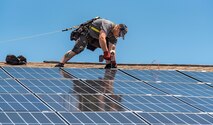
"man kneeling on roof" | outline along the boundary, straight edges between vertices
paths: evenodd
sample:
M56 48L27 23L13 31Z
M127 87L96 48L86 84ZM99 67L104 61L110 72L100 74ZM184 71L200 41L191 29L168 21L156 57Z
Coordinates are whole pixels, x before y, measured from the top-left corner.
M72 50L69 50L63 57L60 63L54 66L57 67L63 67L65 63L75 56L76 55L80 53L87 47L87 49L94 51L97 48L101 48L103 51L103 57L106 61L106 65L105 67L106 69L111 68L117 68L116 60L115 58L116 50L115 52L116 48L117 39L121 36L124 40L124 37L128 30L126 25L124 24L115 24L108 20L99 18L97 19L92 21L89 25L87 30L85 30L81 33L80 34L76 40L75 38L76 43Z

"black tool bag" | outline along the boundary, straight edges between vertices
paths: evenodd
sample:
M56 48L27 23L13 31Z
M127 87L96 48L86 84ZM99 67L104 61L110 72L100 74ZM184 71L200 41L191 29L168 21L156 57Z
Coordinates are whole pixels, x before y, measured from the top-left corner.
M23 56L21 55L17 57L14 55L7 55L5 60L7 64L14 65L22 65L27 63L27 59Z
M27 60L24 56L20 55L17 57L19 61L19 65L26 64L27 62Z

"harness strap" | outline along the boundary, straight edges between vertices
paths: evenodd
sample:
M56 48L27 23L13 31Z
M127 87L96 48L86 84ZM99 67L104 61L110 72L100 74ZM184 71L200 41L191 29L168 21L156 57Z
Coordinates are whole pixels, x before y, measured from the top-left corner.
M90 30L91 29L96 32L99 33L100 31L100 30L92 26L90 26Z

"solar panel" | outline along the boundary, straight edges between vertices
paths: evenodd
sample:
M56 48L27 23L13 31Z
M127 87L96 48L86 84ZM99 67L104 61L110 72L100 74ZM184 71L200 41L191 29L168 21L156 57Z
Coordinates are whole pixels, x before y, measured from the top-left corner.
M190 96L212 96L213 94L212 88L202 83L196 84L198 83L186 83L188 84L184 83L163 83L165 82L159 83L152 82L148 82L146 83L150 84L156 88L157 88L163 91L168 94L173 95Z
M71 74L79 79L88 80L114 80L131 81L135 81L137 80L129 76L118 70L114 70L106 69L107 70L101 69L90 68L86 69L72 68L64 68L64 70L68 72L70 74Z
M67 113L61 113L67 120L68 118L69 123L72 124L84 124L88 125L95 124L93 125L108 124L115 124L115 125L119 124L130 125L134 124L143 125L147 125L147 123L142 120L135 115L135 114L128 112L93 112L95 113L87 112L81 112L83 113L75 112Z
M1 68L0 70L0 80L2 79L6 79L11 77L5 73Z
M26 112L31 111L29 112L34 111L50 111L50 109L45 105L37 98L34 95L30 94L20 94L22 93L17 94L13 94L5 93L7 94L1 93L0 96L0 109L3 111L15 111Z
M187 83L188 82L192 83L193 82L198 82L195 80L190 78L175 71L161 70L122 70L125 72L143 81L150 81L159 83L162 82L171 82L169 83L173 82L177 83L178 82L183 82Z
M122 94L147 94L164 95L166 94L158 90L143 82L137 81L122 81L100 80L84 80L85 84L86 82L88 86L90 86L99 92L99 93L112 94L112 93L117 95Z
M28 93L28 91L19 84L19 83L12 79L6 79L8 78L4 79L0 79L0 93Z
M58 68L43 68L21 67L1 67L0 72L0 124L55 124L60 125L64 124L81 125L83 124L88 125L101 125L110 124L115 125L119 124L130 125L134 124L138 125L153 124L213 124L213 118L212 113L213 105L212 87L202 83L188 76L176 71L146 70L116 70L94 69Z
M213 72L203 72L189 71L191 72L187 71L180 71L190 76L199 80L203 82L206 82L210 84L213 83Z
M56 68L40 68L24 67L3 67L6 71L10 73L14 78L19 79L65 79L65 77L61 73L62 71L60 69Z
M39 125L44 124L46 125L51 124L62 125L66 124L56 113L52 112L0 112L0 123L3 124L14 124L18 125L25 124L30 124Z
M137 111L150 112L201 112L201 111L183 102L172 96L168 95L131 95L120 95L120 96L122 99L120 103L126 107L131 110Z
M112 100L108 98L102 94L63 94L38 94L38 96L44 100L47 104L54 108L54 110L59 111L75 112L88 111L122 111L125 109L117 103L116 103ZM120 100L119 99L119 98L115 96L114 99Z
M200 125L208 124L212 124L213 122L213 117L206 113L137 113L145 119L151 124L182 124L202 124Z
M212 95L211 97L198 97L194 96L196 97L179 97L180 99L195 107L196 107L201 110L203 111L201 112L209 112L209 113L213 112L213 99Z
M35 93L71 93L69 94L78 93L88 93L89 90L91 92L95 90L93 90L82 82L83 81L78 80L74 80L60 79L48 79L50 80L45 79L39 80L40 79L36 79L30 80L26 79L24 80L20 80L21 82Z

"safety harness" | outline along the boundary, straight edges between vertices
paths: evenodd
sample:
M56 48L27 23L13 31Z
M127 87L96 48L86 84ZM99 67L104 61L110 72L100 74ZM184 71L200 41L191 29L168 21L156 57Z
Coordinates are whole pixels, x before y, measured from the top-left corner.
M90 26L90 30L91 29L96 32L99 33L101 31L93 26Z
M100 17L96 17L92 19L87 21L87 22L80 24L77 29L76 29L71 32L70 39L71 41L74 40L76 41L80 36L81 35L87 35L89 29L91 24L92 24L92 22L98 19L100 19Z

